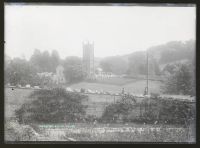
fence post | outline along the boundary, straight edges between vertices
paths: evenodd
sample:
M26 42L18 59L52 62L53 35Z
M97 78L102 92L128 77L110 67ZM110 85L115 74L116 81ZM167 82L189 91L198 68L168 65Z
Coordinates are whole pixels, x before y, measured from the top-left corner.
M142 117L142 113L141 102L140 105L140 119Z

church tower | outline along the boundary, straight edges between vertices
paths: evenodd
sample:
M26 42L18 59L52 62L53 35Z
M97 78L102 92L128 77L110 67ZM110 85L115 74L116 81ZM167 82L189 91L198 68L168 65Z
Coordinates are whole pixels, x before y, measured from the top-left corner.
M83 57L82 61L83 59L82 64L83 72L86 74L88 79L93 79L94 77L95 72L94 67L94 42L90 43L89 44L89 40L88 42L84 43L86 42L83 42Z

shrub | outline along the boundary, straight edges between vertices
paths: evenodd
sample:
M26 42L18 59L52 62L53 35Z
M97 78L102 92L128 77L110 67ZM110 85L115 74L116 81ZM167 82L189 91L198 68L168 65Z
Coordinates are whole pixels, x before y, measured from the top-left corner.
M98 117L94 115L88 115L85 117L85 121L88 122L93 122L98 121Z
M82 99L86 98L86 96L85 95L81 95L77 93L66 92L64 89L60 88L53 88L55 89L47 90L37 90L33 92L34 93L30 95L31 100L28 102L22 105L22 107L16 111L16 115L18 118L20 123L31 123L35 122L44 123L58 123L76 121L82 120L82 119L85 114L85 107L82 103Z
M181 124L188 125L195 117L195 106L188 102L175 100L161 100L161 104L162 108L160 110L160 120L172 124Z
M143 106L141 107L145 110L139 118L133 120L136 121L148 123L153 123L157 122L171 124L179 124L188 125L194 118L195 120L195 108L194 104L189 103L189 102L171 99L163 99L159 98L155 99L156 98L150 98L149 102L146 100L143 101L141 105Z
M24 125L20 124L19 123L15 121L16 122L12 121L8 121L10 122L6 122L5 127L5 141L38 141L39 135L32 127L28 125Z
M135 97L133 97L129 95L124 95L121 100L120 100L115 103L111 104L106 107L104 112L101 118L101 121L112 122L116 122L118 120L126 120L126 116L128 115L130 111L132 111L135 106L134 106L136 102L134 98Z
M110 105L106 107L101 119L102 121L111 122L115 122L118 120L122 120L125 122L134 122L155 124L159 123L170 124L181 124L187 126L191 123L194 122L196 112L195 111L195 103L192 103L184 101L176 100L168 98L163 99L159 98L159 95L154 95L150 98L143 99L141 102L130 102L130 97L124 96L120 101Z

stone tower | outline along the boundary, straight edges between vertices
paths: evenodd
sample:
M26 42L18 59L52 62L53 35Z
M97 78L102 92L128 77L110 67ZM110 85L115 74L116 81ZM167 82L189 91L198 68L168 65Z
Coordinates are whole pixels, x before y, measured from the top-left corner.
M90 43L89 44L89 40L87 43L83 42L83 56L82 67L84 72L87 76L88 79L93 79L94 77L95 72L94 67L94 42Z

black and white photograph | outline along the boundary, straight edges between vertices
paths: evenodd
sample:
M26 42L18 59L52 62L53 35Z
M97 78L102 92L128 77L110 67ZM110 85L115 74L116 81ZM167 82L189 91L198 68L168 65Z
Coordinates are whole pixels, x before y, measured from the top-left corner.
M196 4L168 4L104 3L94 4L90 3L84 4L80 3L74 4L64 3L60 4L42 3L4 3L4 122L4 143L31 142L37 143L46 142L65 142L70 143L89 142L158 143L196 143Z

